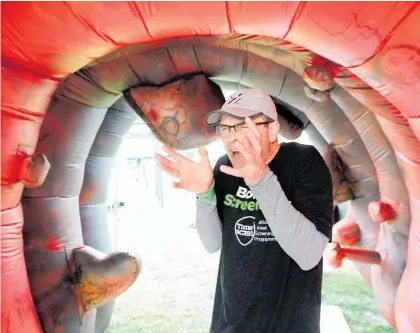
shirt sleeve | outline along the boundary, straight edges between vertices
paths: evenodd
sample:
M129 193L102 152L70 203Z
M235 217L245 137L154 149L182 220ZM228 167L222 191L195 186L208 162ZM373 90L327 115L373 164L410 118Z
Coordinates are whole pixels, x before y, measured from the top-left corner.
M318 151L310 145L310 150L301 155L301 160L297 163L295 171L295 178L292 182L292 190L291 201L287 198L276 176L269 168L258 184L248 185L257 199L273 235L284 251L304 270L309 270L316 266L321 259L332 233L332 214L333 210L332 189L332 183L330 173Z
M202 243L207 252L212 253L216 252L221 249L222 245L222 228L221 224L217 210L216 203L212 203L208 201L203 201L197 198L196 208L196 219L195 223L197 232Z
M209 190L205 193L198 194L196 202L196 215L195 226L200 239L205 249L210 253L214 253L221 249L222 245L222 227L217 208L216 186L215 181L219 171L220 159L213 170L214 176L213 182Z
M293 182L291 194L293 206L305 216L310 221L315 225L316 229L326 236L330 242L332 238L333 214L333 186L330 172L324 160L319 152L312 146L308 146L308 153L303 154L297 166L295 173L296 178Z

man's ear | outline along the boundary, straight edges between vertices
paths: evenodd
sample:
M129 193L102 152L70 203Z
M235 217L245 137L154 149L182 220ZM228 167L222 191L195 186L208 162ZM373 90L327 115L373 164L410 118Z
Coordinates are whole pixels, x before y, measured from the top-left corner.
M269 139L271 143L275 142L279 139L278 138L280 131L280 124L278 121L272 122L274 123L269 124Z

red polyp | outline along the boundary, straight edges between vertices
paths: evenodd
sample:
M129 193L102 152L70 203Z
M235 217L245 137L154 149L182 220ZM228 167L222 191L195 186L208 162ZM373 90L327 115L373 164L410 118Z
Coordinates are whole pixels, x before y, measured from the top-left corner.
M375 264L379 265L382 261L382 259L379 252L371 250L360 249L354 248L342 248L337 251L341 254L344 255L345 258L351 261L370 264Z
M360 237L360 230L359 226L353 218L345 217L333 226L333 240L337 242L341 245L347 246L351 246L355 244L359 241Z
M332 241L334 242L329 243L324 254L325 259L328 264L332 267L337 269L341 267L342 266L342 262L344 258L344 255L341 250L340 245L336 242Z
M382 201L372 201L369 205L368 207L369 213L373 221L377 223L389 222L395 219L397 215L395 211L393 206L390 203Z

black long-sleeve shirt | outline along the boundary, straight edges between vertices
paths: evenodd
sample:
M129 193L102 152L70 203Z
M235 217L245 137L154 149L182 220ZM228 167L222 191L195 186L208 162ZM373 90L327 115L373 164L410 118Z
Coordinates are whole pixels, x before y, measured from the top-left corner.
M231 165L226 155L221 158L215 166L214 200L198 200L197 207L196 227L203 244L210 253L221 249L221 254L211 333L283 332L292 333L299 332L312 333L319 332L320 290L322 275L322 254L331 236L333 203L331 175L321 156L314 147L295 143L283 143L275 158L269 164L269 169L258 184L249 187L242 179L223 174L219 169L222 164ZM294 322L298 317L305 319L302 323Z

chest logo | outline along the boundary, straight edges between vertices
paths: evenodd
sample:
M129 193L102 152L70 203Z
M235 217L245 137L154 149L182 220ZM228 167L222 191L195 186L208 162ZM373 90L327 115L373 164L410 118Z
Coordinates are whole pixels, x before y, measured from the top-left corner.
M239 242L242 246L246 246L250 244L253 240L255 236L255 230L256 232L255 223L255 217L250 216L246 216L238 220L235 224L235 235Z
M236 196L242 199L248 199L253 198L251 199L256 199L252 192L246 188L241 186L239 186L237 190Z

